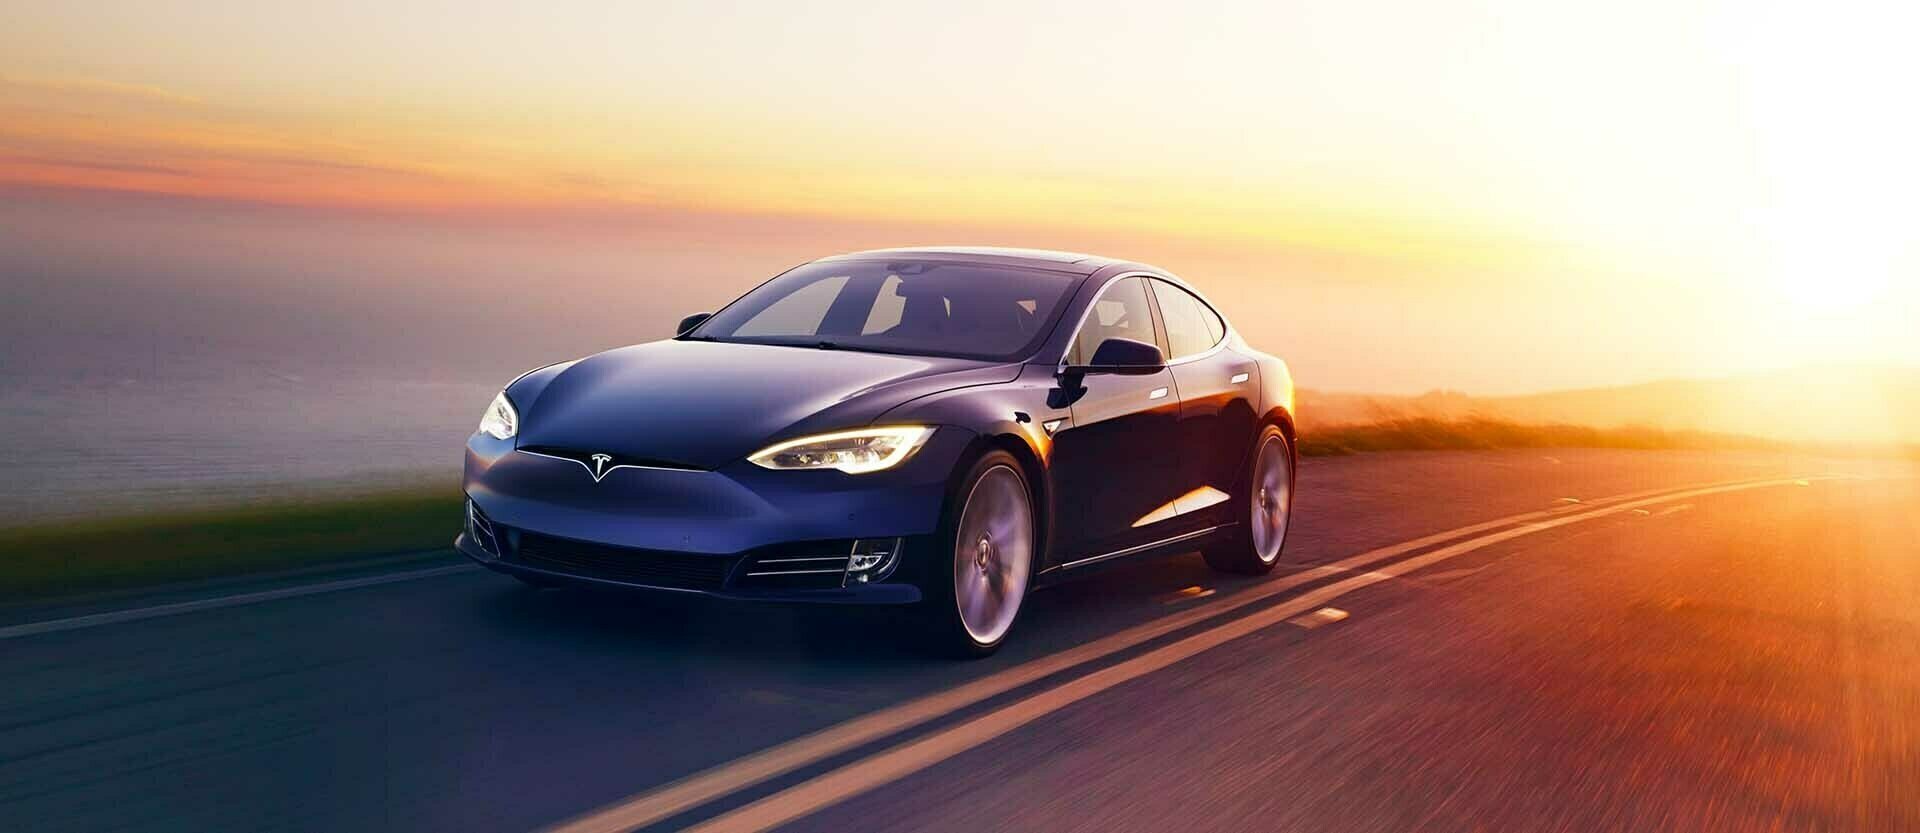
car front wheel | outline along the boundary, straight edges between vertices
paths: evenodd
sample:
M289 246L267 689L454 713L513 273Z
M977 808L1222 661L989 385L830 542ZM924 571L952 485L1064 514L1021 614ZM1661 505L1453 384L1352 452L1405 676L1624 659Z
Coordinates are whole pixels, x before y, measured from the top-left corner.
M929 597L925 612L936 647L963 656L986 656L1002 643L1015 622L1027 591L1036 545L1034 510L1029 487L1018 461L1005 452L994 451L972 464L950 504L942 537L946 545L928 570Z

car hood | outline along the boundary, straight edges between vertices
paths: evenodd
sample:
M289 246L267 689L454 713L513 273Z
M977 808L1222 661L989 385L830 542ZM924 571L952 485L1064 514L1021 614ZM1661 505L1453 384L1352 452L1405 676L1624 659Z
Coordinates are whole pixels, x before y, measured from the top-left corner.
M625 461L711 469L743 457L773 442L800 434L862 426L892 407L921 396L958 387L1009 381L1018 375L1020 365L957 359L748 344L666 340L612 350L568 364L538 389L522 392L518 384L509 393L522 415L518 447L584 454L608 453Z

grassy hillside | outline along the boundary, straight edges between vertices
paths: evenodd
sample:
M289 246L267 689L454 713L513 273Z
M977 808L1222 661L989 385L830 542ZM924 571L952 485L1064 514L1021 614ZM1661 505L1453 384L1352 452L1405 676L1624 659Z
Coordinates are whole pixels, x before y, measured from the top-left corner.
M1686 434L1746 435L1800 443L1855 443L1877 445L1920 445L1920 368L1842 365L1817 367L1720 379L1662 381L1628 386L1561 391L1523 396L1483 397L1441 390L1417 396L1391 396L1301 391L1300 413L1303 429L1316 433L1344 426L1415 420L1463 421L1486 420L1529 425L1590 426L1602 429L1644 428Z
M167 582L314 566L385 554L447 547L463 523L459 493L436 490L383 493L342 499L294 502L53 524L0 530L0 602L160 584Z
M1404 418L1364 424L1338 425L1303 432L1299 452L1306 456L1327 456L1377 451L1418 450L1528 448L1709 449L1771 450L1790 447L1787 443L1749 436L1667 431L1650 428L1607 428L1562 424L1533 425L1477 417L1464 419Z

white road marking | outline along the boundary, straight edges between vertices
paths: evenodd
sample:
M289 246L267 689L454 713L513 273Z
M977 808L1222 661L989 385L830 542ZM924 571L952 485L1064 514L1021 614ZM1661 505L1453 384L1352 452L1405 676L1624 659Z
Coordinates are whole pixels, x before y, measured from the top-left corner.
M1101 639L815 732L632 796L549 829L557 833L615 833L649 825L741 789L755 785L1073 667L1127 649L1199 622L1243 608L1307 583L1438 544L1526 522L1558 518L1584 518L1600 505L1615 505L1663 496L1695 494L1701 488L1731 487L1768 481L1742 480L1712 484L1649 490L1596 499L1581 507L1565 506L1518 514L1447 530L1351 556L1338 562L1312 567L1116 633ZM1388 578L1382 574L1366 583Z
M1350 592L1504 541L1662 501L1774 486L1795 485L1795 480L1773 480L1698 489L1526 524L1463 541L1304 593L1293 599L1200 632L1134 658L1091 673L959 725L870 756L687 829L701 833L759 833L926 768L1006 734L1041 717L1106 690L1313 609Z
M1323 607L1310 613L1287 620L1288 623L1309 630L1347 619L1349 615L1347 611L1331 607Z
M151 619L207 610L247 605L270 601L428 578L473 570L471 565L457 565L328 582L140 608L114 611L68 618L0 627L0 640Z

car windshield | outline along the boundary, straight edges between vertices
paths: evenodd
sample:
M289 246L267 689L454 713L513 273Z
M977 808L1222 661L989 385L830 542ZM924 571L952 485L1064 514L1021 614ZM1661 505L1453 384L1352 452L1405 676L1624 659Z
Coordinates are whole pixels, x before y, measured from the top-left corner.
M754 289L682 337L688 339L787 345L876 352L1002 360L1020 358L1033 350L1051 327L1077 276L1043 269L917 261L830 261L802 265Z

